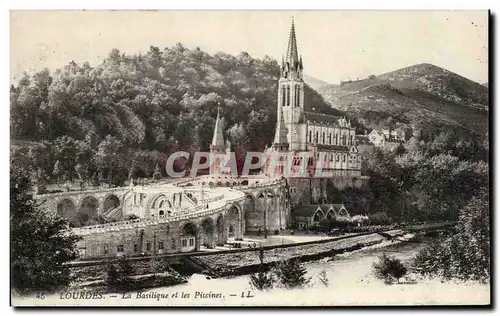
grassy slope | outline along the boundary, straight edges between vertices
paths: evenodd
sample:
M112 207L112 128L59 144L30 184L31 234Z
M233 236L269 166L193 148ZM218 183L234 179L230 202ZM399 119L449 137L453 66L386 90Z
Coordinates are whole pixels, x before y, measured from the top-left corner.
M392 120L409 125L428 124L451 125L472 133L483 135L487 131L488 107L488 89L484 86L441 68L427 64L420 64L380 75L373 79L367 79L341 85L320 86L318 91L332 107L358 117L360 122L371 128L383 127L388 117L392 117Z

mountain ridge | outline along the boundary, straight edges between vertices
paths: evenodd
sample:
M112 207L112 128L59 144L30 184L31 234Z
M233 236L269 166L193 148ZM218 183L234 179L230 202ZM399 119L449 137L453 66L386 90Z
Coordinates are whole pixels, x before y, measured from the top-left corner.
M328 103L336 110L344 111L350 115L356 117L361 124L369 128L384 128L389 125L402 124L414 128L418 126L431 124L442 125L458 128L468 133L483 135L487 132L488 112L488 87L445 69L428 63L423 63L410 66L361 80L342 82L337 85L312 85L324 99ZM314 82L310 77L306 80Z

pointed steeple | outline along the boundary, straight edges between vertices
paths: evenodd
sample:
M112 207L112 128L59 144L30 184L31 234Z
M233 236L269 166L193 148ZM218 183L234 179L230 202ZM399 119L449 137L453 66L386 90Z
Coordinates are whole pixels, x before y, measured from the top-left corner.
M299 62L297 44L294 21L293 16L292 18L292 22L291 27L288 44L287 50L286 61L289 65L291 70L296 70L297 64Z
M211 147L215 147L223 149L225 148L225 144L223 134L223 128L222 123L220 117L220 108L218 105L217 112L217 116L214 131Z
M284 150L288 147L288 143L287 136L288 131L285 125L283 117L283 110L281 109L278 116L278 121L276 127L274 140L273 144L275 148L279 148ZM287 147L285 148L282 147Z

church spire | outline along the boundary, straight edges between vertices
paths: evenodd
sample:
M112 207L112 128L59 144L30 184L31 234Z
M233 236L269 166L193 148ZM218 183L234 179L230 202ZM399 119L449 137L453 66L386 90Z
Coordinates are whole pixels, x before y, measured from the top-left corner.
M283 111L281 107L279 110L278 117L278 121L276 127L274 140L273 145L274 148L282 150L287 150L288 148L288 144L287 135L288 131L285 125L283 117Z
M223 132L223 128L222 123L220 117L220 106L218 106L217 111L217 115L214 132L211 147L215 147L223 149L225 145L224 141Z
M296 70L298 62L299 62L297 44L294 21L293 17L292 16L292 21L289 38L287 50L286 61L289 65L291 70Z
M292 22L289 37L286 56L284 61L284 65L282 68L282 77L285 78L302 79L302 73L303 69L302 58L299 58L296 35L295 30L295 22L292 16Z

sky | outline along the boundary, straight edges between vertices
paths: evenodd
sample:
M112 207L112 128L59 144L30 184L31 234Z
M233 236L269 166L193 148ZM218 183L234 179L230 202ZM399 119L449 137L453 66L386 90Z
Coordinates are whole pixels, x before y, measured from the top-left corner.
M332 83L338 83L342 80L364 78L372 74L376 75L421 63L428 63L445 68L480 83L488 82L488 11L10 11L10 29L11 39L10 52L11 80L17 81L22 73L37 71L47 68L54 70L73 60L78 63L88 62L96 66L114 47L127 54L147 52L150 46L170 47L179 42L190 48L198 47L211 54L221 51L235 55L242 51L248 52L252 57L261 58L268 55L280 61L286 50L292 15L295 21L299 53L303 56L305 74Z

